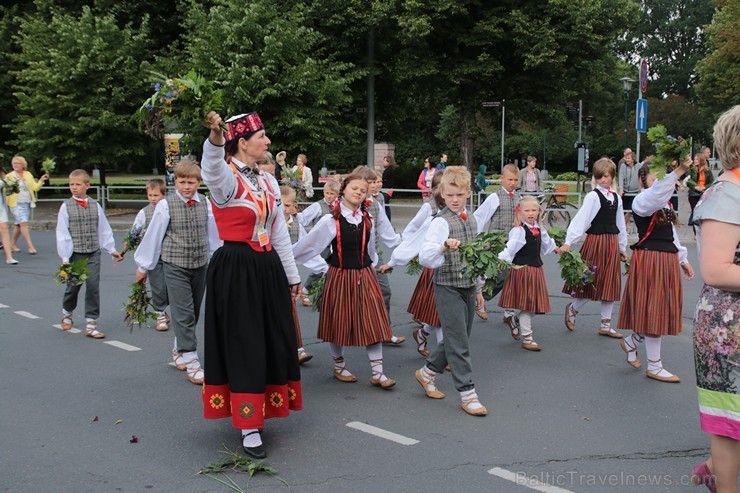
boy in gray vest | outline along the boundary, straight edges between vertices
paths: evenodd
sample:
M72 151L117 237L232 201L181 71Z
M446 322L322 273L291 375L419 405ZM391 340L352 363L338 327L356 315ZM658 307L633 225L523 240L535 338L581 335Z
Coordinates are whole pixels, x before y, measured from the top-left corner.
M166 285L164 279L163 264L160 258L155 268L148 272L148 279L150 284L152 296L152 304L157 314L155 329L158 331L165 331L169 330L170 317L165 310L169 303L167 293ZM156 178L149 180L146 187L149 204L139 211L135 219L131 230L139 230L140 238L143 238L147 228L151 222L157 203L166 197L166 188L164 180ZM126 254L127 246L125 244L122 254Z
M154 270L161 257L165 282L170 302L171 322L176 337L172 355L176 369L187 372L188 379L195 384L203 384L204 373L199 361L197 351L196 328L205 289L208 259L215 250L221 246L210 203L203 195L197 193L201 178L199 165L195 161L183 160L177 164L174 171L176 193L169 195L158 203L143 239L134 256L137 267L136 281L146 280L148 272Z
M478 284L469 276L463 273L460 253L457 251L461 243L473 241L477 235L476 218L464 209L471 192L471 175L464 167L452 166L446 169L440 183L442 197L447 205L432 221L419 254L419 264L434 270L434 291L437 307L445 307L438 310L444 338L427 359L426 364L416 372L416 379L422 386L427 396L434 399L441 399L446 396L434 386L436 376L443 373L448 363L451 367L453 382L461 397L461 407L466 413L476 416L485 416L488 410L480 403L473 383L470 353L470 340L474 311L483 307L484 301Z
M87 172L79 168L69 174L69 187L72 194L71 198L62 203L59 211L56 232L57 251L64 265L87 258L88 276L86 281L85 308L86 324L85 335L95 339L105 338L105 334L98 330L97 321L100 309L99 283L100 279L100 248L104 250L120 263L122 255L116 250L112 230L101 208L96 201L86 196L90 185L90 178ZM70 330L73 326L73 312L77 305L78 295L81 287L68 284L65 290L63 300L61 326L62 330Z
M507 164L503 169L501 180L501 187L488 197L480 207L474 213L478 227L478 233L485 231L499 231L508 236L509 231L513 228L516 208L519 204L521 196L517 190L520 172L515 164ZM514 310L505 307L503 322L508 325L515 337L519 335L519 321ZM505 279L508 274L508 269L500 274L497 280L497 284L492 297L502 290ZM475 313L485 320L488 318L484 307Z

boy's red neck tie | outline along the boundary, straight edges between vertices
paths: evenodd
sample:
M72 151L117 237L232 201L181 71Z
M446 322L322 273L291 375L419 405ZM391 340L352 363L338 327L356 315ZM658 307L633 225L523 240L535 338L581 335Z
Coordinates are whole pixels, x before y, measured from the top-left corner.
M465 211L464 211L460 213L459 217L463 220L467 220L467 215Z
M192 207L195 203L195 200L193 199L189 199L186 204L187 204L188 207Z
M76 197L73 196L73 198L77 204L84 208L88 207L86 206L88 205L86 200L84 199L80 199Z

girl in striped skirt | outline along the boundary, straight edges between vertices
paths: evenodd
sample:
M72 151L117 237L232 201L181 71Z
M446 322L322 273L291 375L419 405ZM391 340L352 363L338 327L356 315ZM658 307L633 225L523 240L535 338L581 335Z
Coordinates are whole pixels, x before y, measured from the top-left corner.
M581 207L568 228L565 242L557 251L558 255L565 252L586 233L586 239L580 251L582 259L597 268L593 284L577 289L566 284L561 291L572 296L576 301L567 304L565 312L565 325L569 330L573 330L577 313L591 300L601 301L601 322L598 334L614 338L621 339L622 335L610 327L614 302L619 300L621 295L621 283L620 260L626 261L627 234L622 201L611 189L616 172L616 164L610 158L601 158L594 164L593 175L597 185L595 189L587 194Z
M326 272L326 277L320 310L318 337L330 343L330 351L334 359L334 377L343 382L354 382L358 379L346 368L343 353L343 346L365 346L370 360L372 372L370 384L386 389L394 386L395 382L383 373L382 341L390 340L392 334L382 294L373 267L377 261L372 220L364 207L369 184L357 174L351 174L343 180L340 190L341 201L334 207L332 215L325 215L309 233L295 244L293 249L296 262L311 268L307 263L331 244L331 254L321 268L313 268L313 272Z
M423 327L413 330L413 337L417 344L417 351L425 358L429 356L428 341L429 335L433 333L438 343L443 339L440 320L437 314L433 283L434 269L424 268L411 297L407 310L416 322L420 323ZM432 182L433 201L425 202L403 232L401 244L394 250L388 263L380 267L380 271L384 273L396 266L408 264L413 258L418 256L429 226L436 213L445 206L444 200L439 192L439 186L444 170L435 173Z
M505 281L499 301L499 306L520 310L518 315L520 323L520 334L511 333L515 340L523 339L521 344L524 349L532 351L541 351L540 347L532 338L532 317L536 314L544 314L550 312L550 303L542 260L542 256L554 251L556 246L545 230L539 227L538 220L541 211L539 203L534 196L523 196L515 211L515 226L510 230L506 248L499 254L499 258L513 264Z
M680 379L663 368L661 360L661 337L665 335L678 335L682 328L682 289L680 271L682 270L686 279L692 279L695 273L687 258L687 250L680 244L674 225L676 217L669 201L673 193L677 178L688 171L690 159L659 181L646 164L638 171L643 189L634 199L632 209L640 240L630 248L634 251L623 297L617 326L624 330L631 330L632 334L621 340L622 349L627 353L627 363L635 368L641 367L637 352L637 345L644 340L648 361L647 377L658 381L678 383Z

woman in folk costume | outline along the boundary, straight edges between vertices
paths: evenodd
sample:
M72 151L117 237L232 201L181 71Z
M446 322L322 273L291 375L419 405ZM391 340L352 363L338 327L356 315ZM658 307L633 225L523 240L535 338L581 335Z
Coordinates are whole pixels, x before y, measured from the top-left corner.
M340 191L341 200L335 205L332 215L324 216L308 234L298 241L293 250L296 262L310 268L307 263L321 253L327 246L331 245L331 254L322 268L313 270L327 273L321 303L317 337L330 343L330 351L334 360L334 377L343 382L356 382L357 378L346 367L343 355L345 346L366 346L372 372L370 384L386 389L393 387L396 382L385 375L383 369L382 343L391 338L390 326L382 295L373 266L378 261L375 249L375 234L372 220L366 210L365 198L368 192L368 182L359 175L351 173L343 180Z
M609 337L621 339L622 335L614 330L611 325L612 312L615 301L619 301L621 296L621 281L620 260L626 261L627 234L621 197L610 189L616 173L616 164L610 158L601 158L594 164L593 174L597 184L596 188L587 194L581 207L568 228L565 243L558 250L558 254L565 252L586 233L587 237L580 251L583 260L596 267L594 283L582 288L573 288L566 284L561 291L571 295L576 301L567 304L565 312L565 325L570 331L574 328L576 316L589 300L601 301L601 322L598 334Z
M687 250L680 243L674 225L676 215L669 201L679 176L685 174L691 162L689 158L675 170L659 181L646 164L639 172L643 189L634 199L632 206L633 215L639 234L639 241L631 247L634 251L623 296L618 322L618 329L631 330L632 334L621 340L622 349L626 352L628 364L635 368L641 368L637 350L638 343L644 340L648 360L647 377L658 381L678 383L680 379L663 368L661 357L661 338L665 335L678 335L682 328L682 299L681 269L686 279L692 279L695 273L687 258Z
M538 200L532 195L522 197L520 203L515 208L514 226L509 232L506 247L499 255L500 259L510 262L513 266L508 272L499 301L499 306L520 310L518 317L520 325L520 335L512 331L512 337L518 341L522 338L521 347L530 351L541 351L539 344L532 339L532 317L537 314L547 314L550 310L550 303L543 266L542 256L554 251L556 245L544 229L540 227L538 221L541 211Z
M214 216L223 246L214 253L208 268L205 328L205 365L207 369L203 394L204 414L206 418L231 418L233 426L241 430L243 449L253 458L265 458L260 431L266 418L289 416L289 410L302 410L302 396L295 330L291 306L301 291L300 278L292 254L289 233L284 218L278 184L274 177L258 170L257 162L264 159L270 143L257 113L236 116L226 122L229 131L223 132L219 126L222 121L217 112L207 114L210 135L204 144L202 164L203 179L210 190Z
M423 326L413 331L413 337L417 344L417 351L425 358L429 356L428 341L429 335L433 333L438 343L443 339L441 325L436 307L433 279L434 269L424 268L418 280L407 308L407 312L411 314L414 321ZM386 272L396 266L408 264L413 258L418 256L431 221L439 211L445 207L444 200L439 192L439 186L444 170L435 172L432 182L433 201L423 203L420 209L404 230L401 244L395 248L388 263L380 267L381 272Z

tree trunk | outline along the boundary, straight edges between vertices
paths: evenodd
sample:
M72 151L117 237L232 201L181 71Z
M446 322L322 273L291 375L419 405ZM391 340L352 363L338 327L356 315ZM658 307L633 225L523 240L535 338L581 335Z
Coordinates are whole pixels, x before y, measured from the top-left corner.
M470 108L463 107L461 115L461 135L460 150L461 164L467 168L473 176L474 150L474 142L473 133L475 126L475 112Z

